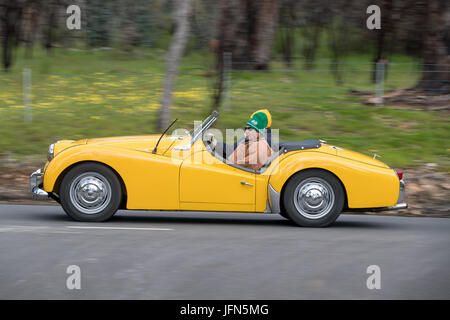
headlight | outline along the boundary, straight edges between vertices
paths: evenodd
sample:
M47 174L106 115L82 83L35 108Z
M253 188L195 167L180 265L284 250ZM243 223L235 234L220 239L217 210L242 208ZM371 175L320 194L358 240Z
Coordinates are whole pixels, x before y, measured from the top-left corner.
M54 155L54 144L51 144L48 149L48 153L47 157L48 161L51 161L53 159Z

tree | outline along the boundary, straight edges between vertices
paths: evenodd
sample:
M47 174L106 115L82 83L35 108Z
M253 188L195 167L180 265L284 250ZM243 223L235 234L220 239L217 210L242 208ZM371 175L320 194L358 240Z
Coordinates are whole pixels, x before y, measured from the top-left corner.
M439 93L441 94L450 92L450 24L447 17L449 9L449 5L447 0L428 0L426 3L426 11L423 17L423 24L425 27L425 35L423 47L423 64L424 64L422 77L416 85L415 89L425 90L431 93Z
M214 98L213 107L219 106L222 98L223 84L223 71L224 67L223 58L225 52L231 53L232 57L232 68L239 69L248 69L263 70L268 69L271 56L271 52L274 35L279 12L279 0L263 0L259 1L245 0L221 0L221 16L218 29L218 43L216 53L216 69L217 79L214 85Z
M60 0L49 0L45 8L46 16L45 14L46 23L46 27L44 33L44 46L47 50L47 53L51 53L51 50L54 46L55 36L55 32L57 28L57 24L58 18L57 14L58 12L58 8L60 5Z
M270 56L278 14L279 0L263 0L259 1L243 0L221 0L221 16L219 24L218 49L217 56L219 68L224 52L228 52L232 53L234 63L232 67L240 69L267 69L270 60Z
M295 26L297 17L296 16L296 6L298 2L294 0L282 0L280 7L279 20L279 26L278 30L280 47L283 59L287 67L290 68L292 59L294 53L296 41L295 40Z
M376 81L376 63L385 60L387 60L387 56L391 53L391 47L387 48L388 41L386 40L387 36L391 34L393 29L392 19L393 9L393 0L382 0L381 3L381 29L377 30L373 30L376 32L376 38L375 55L373 61L372 81L375 83Z
M126 11L124 8L126 3L122 1L113 2L97 0L91 0L86 7L87 31L87 41L89 46L94 47L96 46L101 47L105 47L111 44L112 31L116 28L118 30L123 31L124 27L122 24L113 25L113 17L114 17L121 22ZM113 10L117 7L115 11Z
M169 50L166 63L166 70L164 82L163 95L161 103L158 125L158 129L162 130L167 127L170 117L170 108L172 101L172 93L174 86L179 62L181 58L188 38L189 30L189 18L192 6L192 0L176 0L174 3L174 15L176 27Z
M28 0L25 4L23 10L23 18L22 16L23 24L22 31L23 35L22 35L26 50L25 51L25 58L32 58L32 52L34 40L36 36L36 31L38 26L39 10L39 6L41 5L40 0Z
M319 47L320 37L327 23L327 16L329 4L328 1L301 1L300 14L300 32L302 36L301 53L305 60L305 69L313 69L317 50Z
M19 36L20 31L19 31L22 14L22 7L24 1L8 0L1 0L0 5L0 16L2 39L2 60L3 68L8 71L12 63L12 53L18 42Z
M278 0L263 0L259 1L260 5L257 12L257 17L254 28L254 42L251 48L251 56L255 63L254 69L267 69L271 56L271 52L279 11L279 4Z
M327 30L328 45L330 53L330 58L331 62L329 67L337 85L343 85L343 75L342 75L344 67L341 63L347 53L349 28L348 24L349 16L349 10L345 10L352 6L352 0L345 0L343 1L337 1L331 4L330 4L328 13L329 15L329 24Z

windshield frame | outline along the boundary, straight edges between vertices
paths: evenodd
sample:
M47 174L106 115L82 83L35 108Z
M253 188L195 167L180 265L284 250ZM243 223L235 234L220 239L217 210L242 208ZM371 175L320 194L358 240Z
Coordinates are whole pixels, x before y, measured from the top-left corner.
M194 129L191 135L191 140L189 144L177 147L175 149L183 150L190 149L193 144L201 137L203 136L204 132L210 128L214 123L217 119L219 115L219 111L215 110L204 120L203 120L200 126L195 128Z
M201 125L194 130L191 137L191 146L199 137L203 136L203 133L211 127L217 119L219 115L219 111L214 110L201 124Z

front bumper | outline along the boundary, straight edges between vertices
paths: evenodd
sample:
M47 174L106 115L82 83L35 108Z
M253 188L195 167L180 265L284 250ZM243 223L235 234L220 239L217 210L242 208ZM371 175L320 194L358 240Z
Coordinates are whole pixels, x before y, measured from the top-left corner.
M37 170L31 174L30 179L30 190L32 194L33 197L38 198L48 198L49 194L41 188L43 187L43 182L42 178L43 174L41 169Z
M370 211L374 212L385 211L400 210L408 208L408 205L405 203L397 203L396 205L388 207L372 208L362 210L371 212Z

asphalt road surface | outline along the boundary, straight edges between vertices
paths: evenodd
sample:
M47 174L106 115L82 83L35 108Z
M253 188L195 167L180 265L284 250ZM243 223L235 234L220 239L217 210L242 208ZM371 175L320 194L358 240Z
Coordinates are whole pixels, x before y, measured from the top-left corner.
M278 215L235 213L208 213L120 211L107 223L83 223L72 221L59 206L27 205L0 205L0 299L432 299L450 299L450 218L414 218L360 215L342 215L332 227L319 229L299 228ZM65 273L70 265L79 265L81 289L68 290L65 282L71 274ZM366 271L371 264L379 267L381 289L367 289L367 279L376 275Z

